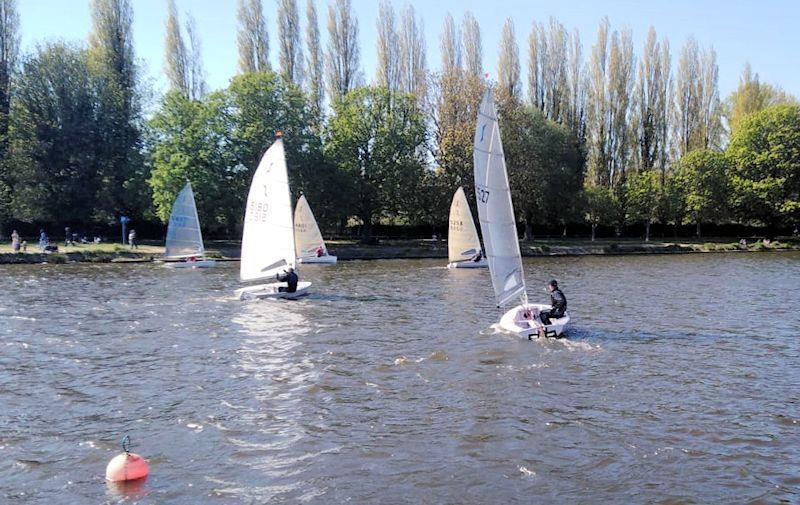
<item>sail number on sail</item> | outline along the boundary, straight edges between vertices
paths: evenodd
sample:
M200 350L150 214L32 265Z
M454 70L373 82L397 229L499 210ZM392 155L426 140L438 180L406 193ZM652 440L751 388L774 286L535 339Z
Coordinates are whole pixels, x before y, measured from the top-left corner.
M246 213L247 221L254 222L266 222L267 220L268 210L269 206L267 202L254 201L250 201L248 204L248 209Z
M476 184L476 200L480 203L487 203L489 198L490 192L489 190L482 188L484 187L478 186Z

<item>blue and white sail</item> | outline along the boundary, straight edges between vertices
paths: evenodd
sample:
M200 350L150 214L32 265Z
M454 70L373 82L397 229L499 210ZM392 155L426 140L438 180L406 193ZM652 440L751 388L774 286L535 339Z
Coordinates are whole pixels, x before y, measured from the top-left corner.
M165 251L165 256L169 258L184 258L194 256L202 257L205 253L196 205L191 185L188 181L177 197L173 205L168 226Z

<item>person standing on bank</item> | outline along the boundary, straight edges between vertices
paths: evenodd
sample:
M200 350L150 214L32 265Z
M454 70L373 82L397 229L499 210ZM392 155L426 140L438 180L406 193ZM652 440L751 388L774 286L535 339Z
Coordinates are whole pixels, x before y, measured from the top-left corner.
M136 240L137 236L136 235L136 231L133 229L130 230L128 237L130 249L138 249L137 241Z

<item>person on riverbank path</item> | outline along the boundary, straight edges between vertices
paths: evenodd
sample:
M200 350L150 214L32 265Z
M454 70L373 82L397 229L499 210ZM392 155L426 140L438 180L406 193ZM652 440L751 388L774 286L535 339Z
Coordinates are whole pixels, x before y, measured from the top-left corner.
M12 250L16 253L20 251L21 244L19 235L17 231L13 229L11 236Z
M44 230L45 229L40 229L39 243L39 247L42 252L45 252L46 249L49 244L49 240Z
M136 240L137 238L135 229L131 229L128 236L129 245L131 249L138 249L138 245Z
M299 279L297 273L295 273L294 269L290 267L285 273L276 275L276 279L280 282L286 282L288 286L284 287L283 286L279 287L279 292L285 292L292 293L296 292Z

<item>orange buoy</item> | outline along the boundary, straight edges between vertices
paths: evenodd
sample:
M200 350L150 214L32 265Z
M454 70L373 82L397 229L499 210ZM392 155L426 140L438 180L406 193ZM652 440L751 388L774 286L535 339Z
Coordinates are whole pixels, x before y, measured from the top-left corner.
M139 455L129 451L130 437L126 436L122 443L125 453L115 456L108 464L106 470L106 480L113 482L119 482L137 480L146 477L149 473L149 467L147 461Z

